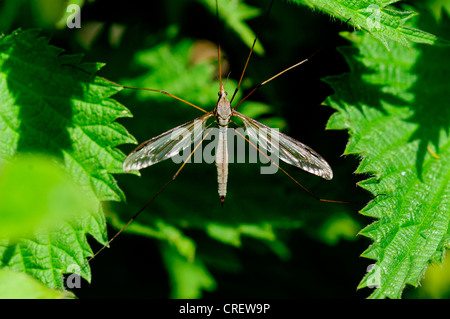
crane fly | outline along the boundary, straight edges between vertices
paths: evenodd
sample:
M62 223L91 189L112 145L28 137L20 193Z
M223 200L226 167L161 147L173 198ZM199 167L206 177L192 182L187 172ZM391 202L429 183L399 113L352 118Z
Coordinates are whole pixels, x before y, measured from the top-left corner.
M123 170L127 172L144 168L170 158L187 148L193 143L198 143L206 129L207 119L214 118L219 127L218 146L216 153L216 160L218 183L218 191L222 204L225 199L227 189L228 163L227 129L233 117L237 117L244 123L247 134L255 140L259 147L271 152L276 152L281 160L315 175L322 177L328 180L332 179L333 173L327 162L316 152L309 147L294 139L238 112L232 107L222 83L220 85L219 98L214 110L202 116L165 132L143 143L128 155L123 164ZM265 138L263 142L260 136L269 136L272 138ZM197 124L201 124L202 130L198 130ZM257 134L261 131L267 132L267 134Z

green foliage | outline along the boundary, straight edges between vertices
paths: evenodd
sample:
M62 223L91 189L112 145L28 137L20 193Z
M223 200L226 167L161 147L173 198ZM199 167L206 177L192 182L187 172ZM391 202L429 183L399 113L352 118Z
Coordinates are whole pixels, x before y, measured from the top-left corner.
M411 11L400 11L387 6L400 1L398 0L380 0L374 1L366 0L362 1L340 0L331 1L325 0L291 0L291 1L307 5L314 9L318 9L354 26L359 29L365 30L378 40L389 50L389 40L395 41L407 47L411 47L411 42L432 44L437 41L437 37L429 33L405 25L406 22L417 14L417 12Z
M73 294L67 291L62 291L51 289L29 275L23 273L19 273L9 270L0 269L0 299L51 299L74 298Z
M19 162L10 167L5 166L2 172L3 186L8 192L2 192L2 216L8 216L11 209L18 210L14 218L23 219L32 214L37 218L45 214L54 215L56 209L61 220L56 229L36 230L17 240L8 239L2 234L0 253L2 267L31 274L50 287L62 287L61 274L68 272L69 265L77 265L80 269L92 252L85 237L88 233L103 244L106 240L106 227L100 201L106 200L123 200L123 194L110 173L120 173L124 154L114 147L122 143L134 141L123 127L112 121L120 117L129 116L128 110L108 97L117 92L118 88L104 81L90 76L90 72L100 69L98 64L81 64L79 56L62 55L62 50L48 45L46 39L38 36L38 31L17 31L0 38L1 102L0 132L2 136L0 158L3 164L24 153L43 153L51 155L53 159ZM68 193L61 192L63 187L68 192L71 181L75 182L83 193L85 204L69 207L80 201ZM68 180L63 182L57 172L49 173L51 162L55 162L66 172ZM66 220L60 206L66 206L66 210L81 208ZM90 267L84 267L80 273L85 279L90 280ZM20 196L25 202L20 202ZM59 202L65 198L64 203Z
M151 18L143 15L152 28L138 29L133 21L110 21L95 29L84 23L82 30L64 30L64 10L47 22L62 31L54 33L54 41L68 38L71 51L89 47L87 61L108 61L104 69L100 63L81 63L81 55L67 55L47 42L36 30L16 31L0 38L0 194L7 194L0 204L0 266L0 293L7 297L41 298L68 297L62 290L49 290L31 279L29 274L51 288L64 288L61 275L82 267L93 252L85 237L91 234L101 245L107 241L105 219L118 230L172 177L179 167L168 160L141 171L142 176L121 174L124 155L116 146L143 141L201 115L194 108L156 92L122 90L105 77L123 85L165 90L209 111L218 100L217 60L198 61L194 51L200 36L189 30L195 17L188 14L205 7L210 20L202 28L215 42L215 0L201 0L173 5L174 1L157 4ZM306 4L365 31L342 33L352 45L339 48L352 72L326 78L335 92L324 103L337 110L328 123L328 129L349 129L350 139L344 154L359 156L362 160L356 172L371 176L358 184L375 197L361 213L377 220L359 232L375 242L362 256L377 260L358 287L377 286L371 297L399 298L406 284L417 285L429 262L440 262L448 242L449 114L446 95L448 68L448 49L435 46L441 40L427 31L440 35L448 33L448 19L439 9L448 8L447 2L434 1L427 7L396 9L390 5L398 1L295 1L299 4ZM158 240L158 250L168 278L171 298L200 298L205 292L212 293L227 285L227 279L245 270L239 281L258 273L257 286L236 283L232 292L255 296L279 290L283 281L310 296L341 296L340 285L333 284L336 277L346 283L345 272L363 276L361 269L352 268L338 273L339 266L354 265L341 246L358 240L357 233L368 220L357 217L355 205L337 205L318 202L308 196L283 174L260 175L260 164L231 164L227 199L222 209L218 200L215 165L187 164L176 180L127 229L127 233ZM330 135L317 137L323 130L319 120L307 111L315 105L304 101L310 93L298 75L289 78L293 71L263 87L239 108L240 112L288 133L311 123L306 132L313 136L307 143L322 154L332 148L336 159L343 151ZM253 56L235 104L246 90L305 57L297 45L299 16L303 18L312 34L324 21L314 22L315 12L276 2L261 34L269 59ZM248 53L241 42L250 47L255 34L248 23L265 12L241 1L220 1L221 48L229 55L233 74L225 69L223 79L229 93L233 92ZM335 181L326 182L295 169L286 168L296 179L322 197L367 202L365 195L352 196L355 191L350 176L355 167L345 161L349 168L333 165ZM9 13L0 13L0 27L2 31L22 23L17 12L27 4L8 1L2 3ZM433 13L442 28L434 28L435 22L422 17L418 25L410 24L417 11ZM56 211L67 217L56 222L57 227L41 227ZM81 276L90 282L91 274L88 266L81 269ZM119 24L125 31L112 42L111 37ZM42 154L46 157L21 157L23 153ZM127 277L134 267L114 276ZM128 153L135 146L126 145L121 148ZM144 251L132 251L136 255L152 255ZM292 260L301 255L301 261L292 266ZM115 240L108 252L115 254ZM112 201L105 210L101 202ZM256 51L262 55L264 51L258 44ZM145 269L145 277L154 269ZM333 253L325 254L330 245ZM124 126L137 138L129 135Z
M161 252L171 280L172 289L170 298L191 299L201 297L204 290L209 291L215 290L217 285L213 278L199 258L192 259L190 260L180 254L179 251L166 244L161 247Z
M350 139L344 154L356 154L362 157L356 173L365 173L374 176L358 184L377 196L361 213L379 220L361 230L360 234L373 239L374 243L363 253L364 257L377 260L376 264L360 283L359 287L376 286L371 298L399 298L406 283L417 286L430 262L441 262L445 248L449 243L448 227L450 219L449 199L450 195L450 144L449 135L450 113L447 94L450 65L448 58L450 49L415 45L410 49L390 42L391 52L386 51L382 45L371 37L360 32L343 34L354 46L340 48L351 68L350 74L327 78L328 82L336 92L325 102L337 110L328 123L329 129L349 129ZM450 30L447 19L440 33Z
M421 280L420 285L421 285L420 289L411 290L406 292L405 297L410 298L420 298L447 299L450 295L450 259L448 253L443 260L441 264L434 263L429 266L426 271L426 276Z
M0 235L13 239L28 236L37 228L46 229L53 227L75 216L79 212L90 208L95 202L81 192L73 182L66 175L64 171L49 158L40 156L23 156L15 159L12 163L8 163L0 168L0 192L3 198L8 199L0 202Z
M420 6L418 7L423 7L431 13L438 22L442 21L442 19L445 14L444 12L450 13L450 2L446 0L431 0L426 3L417 2L414 4Z

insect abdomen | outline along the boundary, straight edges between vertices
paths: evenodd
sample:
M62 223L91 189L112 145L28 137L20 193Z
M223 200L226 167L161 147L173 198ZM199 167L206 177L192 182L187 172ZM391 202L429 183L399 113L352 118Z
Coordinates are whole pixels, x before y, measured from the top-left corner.
M216 161L218 181L218 192L222 202L222 204L226 195L227 186L228 170L228 161L227 138L227 126L220 126L218 146L216 156Z

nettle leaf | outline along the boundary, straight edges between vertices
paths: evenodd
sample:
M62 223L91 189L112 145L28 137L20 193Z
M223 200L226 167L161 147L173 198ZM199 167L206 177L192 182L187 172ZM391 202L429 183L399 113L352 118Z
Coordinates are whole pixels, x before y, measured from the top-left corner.
M37 229L44 230L49 230L53 227L57 227L62 222L69 220L83 211L88 209L97 203L79 189L61 167L55 163L54 158L41 155L21 155L15 157L13 161L6 163L0 167L0 193L3 199L0 203L0 234L12 240L28 236Z
M3 299L70 299L75 298L73 294L67 291L62 291L54 289L50 289L34 278L26 274L16 272L9 270L0 269L0 298Z
M417 286L427 267L432 262L441 262L445 249L449 243L450 201L450 141L449 137L450 114L448 94L450 65L448 48L417 45L408 48L389 41L390 52L371 36L363 32L343 33L353 46L339 48L352 69L350 73L325 79L336 92L324 102L338 111L329 120L328 129L349 129L350 138L344 154L355 154L362 158L356 173L364 173L373 176L359 184L376 196L361 212L378 220L359 232L373 240L373 244L363 253L364 257L376 260L375 264L361 282L359 288L368 287L375 288L371 298L399 298L406 284ZM450 25L447 20L440 33L447 34Z
M18 31L0 38L0 133L1 137L0 158L3 163L13 160L20 153L44 153L55 158L66 173L81 189L88 198L94 198L93 205L68 222L62 222L56 231L48 232L39 232L34 235L15 241L2 240L0 247L1 266L13 270L29 273L49 286L62 288L62 274L83 266L92 253L85 236L90 233L98 242L105 243L107 238L105 221L101 201L121 201L125 197L110 173L122 173L121 165L125 155L114 146L126 143L133 143L134 139L129 135L123 127L115 122L117 118L130 116L128 110L109 97L121 90L117 86L90 75L102 66L98 64L82 64L80 56L63 55L62 50L47 44L47 40L38 36L39 32L35 30ZM81 269L81 276L90 281L90 270L88 266Z
M392 40L401 44L407 47L411 47L413 43L420 43L433 44L437 42L438 38L434 35L418 29L404 25L408 20L417 15L417 13L412 11L400 11L388 6L400 0L363 0L359 1L343 0L336 0L332 1L324 0L289 0L296 3L307 5L313 9L317 9L352 25L359 29L362 29L370 33L373 37L377 39L389 50L391 41Z

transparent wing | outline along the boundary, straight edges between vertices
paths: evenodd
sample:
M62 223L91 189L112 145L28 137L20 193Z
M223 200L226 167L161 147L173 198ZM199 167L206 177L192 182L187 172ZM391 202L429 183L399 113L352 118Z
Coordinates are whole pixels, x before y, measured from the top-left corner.
M263 149L272 153L277 152L280 159L289 164L300 168L310 173L324 178L328 180L332 179L333 175L331 167L328 164L322 157L309 147L290 137L282 133L252 119L238 112L233 111L233 115L238 117L244 122L249 136L251 140L257 142L258 148Z
M145 142L144 142L128 155L123 164L123 171L128 172L134 170L139 170L174 156L200 139L204 130L206 121L212 116L212 112L207 114L165 132Z

